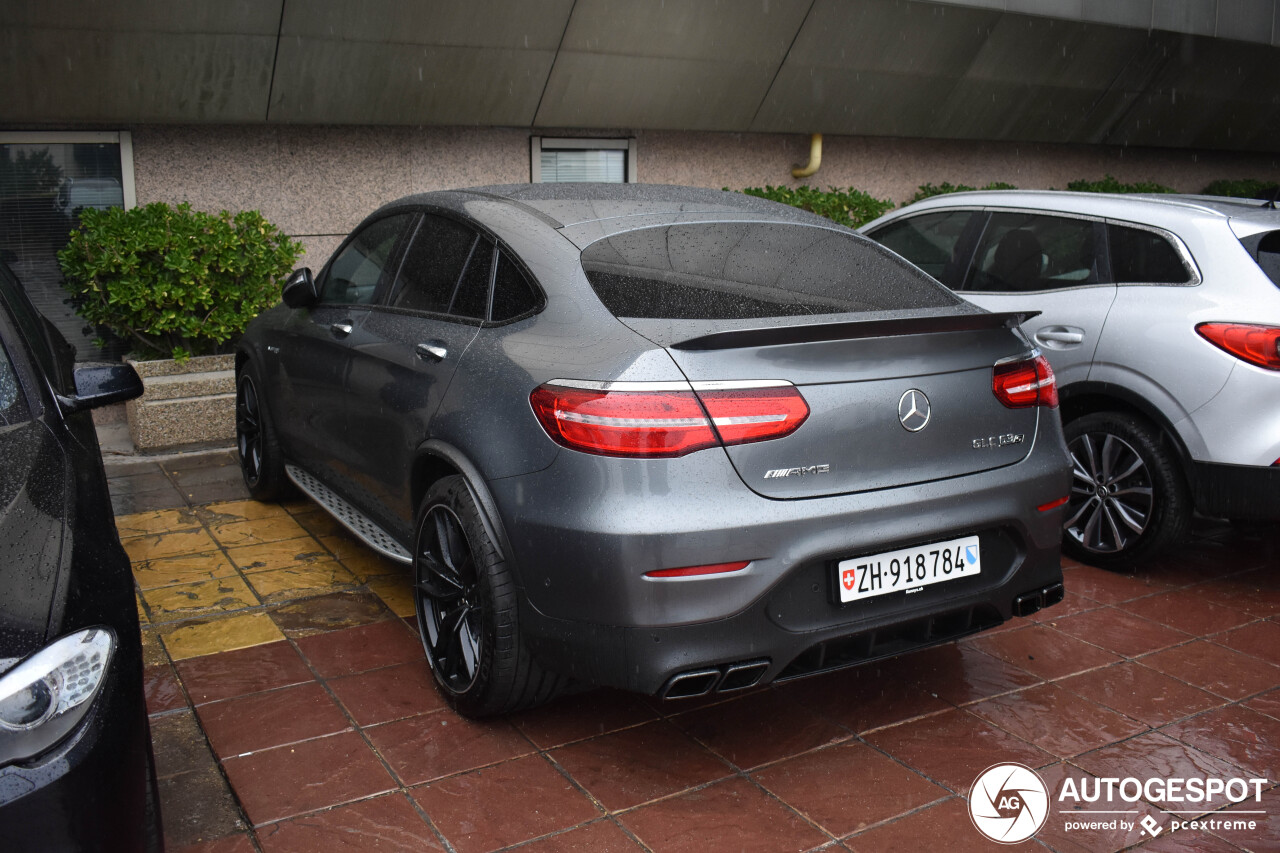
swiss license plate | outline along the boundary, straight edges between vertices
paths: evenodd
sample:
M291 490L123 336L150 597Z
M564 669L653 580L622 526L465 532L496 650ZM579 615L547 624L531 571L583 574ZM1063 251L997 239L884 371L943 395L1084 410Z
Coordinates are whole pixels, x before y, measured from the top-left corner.
M837 581L841 603L853 601L904 590L911 591L933 584L981 574L979 539L976 535L951 540L845 560L837 564Z

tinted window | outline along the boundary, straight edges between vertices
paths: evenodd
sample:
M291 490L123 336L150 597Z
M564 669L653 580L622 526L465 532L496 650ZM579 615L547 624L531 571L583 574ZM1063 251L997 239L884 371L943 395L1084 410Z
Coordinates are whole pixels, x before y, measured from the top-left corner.
M483 320L487 318L493 257L493 243L486 237L480 236L474 243L470 258L454 294L448 313L461 317Z
M1097 229L1093 221L1034 214L1010 213L993 213L984 232L965 286L966 290L989 292L1024 292L1055 289L1097 283L1099 279L1096 253Z
M966 226L975 213L971 211L946 211L926 214L896 221L878 230L871 237L906 259L949 286L959 286L960 271L955 270L957 245Z
M1259 266L1276 285L1280 286L1280 231L1273 231L1262 237L1257 246L1256 259Z
M1191 276L1175 248L1161 235L1148 230L1108 224L1108 231L1112 274L1117 283L1159 283L1182 284L1191 281Z
M528 281L520 269L503 254L499 252L495 278L492 311L492 320L499 322L536 310L540 301L538 293Z
M7 306L21 334L26 340L37 361L42 372L56 385L62 384L53 349L44 318L31 303L17 278L7 266L0 265L0 275L5 279L0 288L0 302Z
M11 425L28 419L27 412L13 366L3 346L0 346L0 425Z
M410 213L380 219L368 226L353 239L331 263L322 290L321 301L326 303L349 304L366 304L372 301L378 284L396 246L399 237L412 218Z
M582 254L583 266L596 293L613 314L622 317L683 319L744 319L794 315L870 312L891 309L944 307L957 304L959 299L915 268L851 232L776 223L698 223L626 232L591 244Z
M460 223L442 217L426 215L401 265L392 304L397 307L440 313L448 312L457 285L477 236L471 229Z

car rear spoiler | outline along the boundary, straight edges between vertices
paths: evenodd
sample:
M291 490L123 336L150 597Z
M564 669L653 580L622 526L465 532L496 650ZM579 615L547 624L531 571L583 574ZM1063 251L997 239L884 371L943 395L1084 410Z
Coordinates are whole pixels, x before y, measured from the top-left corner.
M1038 311L982 313L906 318L877 319L831 323L785 325L718 332L687 339L671 345L674 350L703 351L864 338L973 331L1002 328L1012 328L1038 315Z

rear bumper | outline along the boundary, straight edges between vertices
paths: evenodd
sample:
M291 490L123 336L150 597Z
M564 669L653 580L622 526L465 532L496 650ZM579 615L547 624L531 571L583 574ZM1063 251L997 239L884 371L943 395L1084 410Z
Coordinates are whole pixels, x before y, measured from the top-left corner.
M1066 495L1070 476L1058 440L1037 449L1017 465L917 486L810 500L773 501L746 491L732 469L710 452L682 458L679 482L699 484L697 495L668 484L676 482L634 462L565 453L545 472L489 483L512 546L508 558L521 581L521 630L546 667L581 680L653 694L662 692L675 675L751 664L758 683L878 658L992 627L1010 617L1020 596L1039 602L1062 581L1059 553L1063 507L1039 513L1036 507ZM839 560L972 534L981 537L983 574L841 605L834 591ZM661 581L643 577L647 570L751 560L744 572ZM589 494L572 494L566 483L596 484Z
M1246 466L1196 462L1192 471L1192 485L1196 507L1203 514L1216 517L1263 520L1280 519L1280 466Z
M1063 600L1059 551L1055 548L1027 556L1004 583L976 594L936 601L909 614L895 613L872 619L849 621L801 633L782 629L769 616L770 600L729 618L684 626L645 628L608 626L549 618L530 608L521 610L522 624L533 653L544 666L583 681L672 698L730 691L859 664L952 640L999 625L1015 613L1025 615Z

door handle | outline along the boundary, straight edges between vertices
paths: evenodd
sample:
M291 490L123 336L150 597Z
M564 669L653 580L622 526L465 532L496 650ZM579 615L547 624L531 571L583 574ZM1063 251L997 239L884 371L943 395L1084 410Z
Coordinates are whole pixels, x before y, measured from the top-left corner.
M349 322L340 322L330 325L330 331L336 336L341 337L345 337L351 334L353 330L353 325Z
M416 346L415 351L418 357L429 360L436 361L441 361L447 357L448 353L447 348L439 342L432 342L428 343L420 343Z
M1040 329L1035 333L1034 337L1037 342L1051 349L1065 349L1081 344L1084 339L1084 330L1079 328L1066 326L1050 326Z

